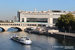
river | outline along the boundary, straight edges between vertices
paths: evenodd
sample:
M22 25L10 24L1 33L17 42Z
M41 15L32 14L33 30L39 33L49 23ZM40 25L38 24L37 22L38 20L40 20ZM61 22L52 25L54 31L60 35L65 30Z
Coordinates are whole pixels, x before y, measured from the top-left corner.
M64 40L60 38L57 38L43 35L30 34L22 31L23 32L0 32L0 50L62 50L69 49L67 50L71 49L69 50L75 50L74 45L75 47L75 41L73 40L66 39ZM29 37L32 41L32 45L24 45L14 41L9 38L14 34L15 34L19 36L25 36Z

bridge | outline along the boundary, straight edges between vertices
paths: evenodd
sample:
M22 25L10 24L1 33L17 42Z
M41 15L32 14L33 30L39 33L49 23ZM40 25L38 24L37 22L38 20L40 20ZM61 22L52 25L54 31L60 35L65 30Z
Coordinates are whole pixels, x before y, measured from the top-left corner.
M24 23L23 21L23 23L19 22L15 22L13 23L0 23L0 28L1 28L5 31L9 30L8 29L13 27L14 28L18 28L22 30L22 32L25 28L32 27L36 27L40 25L46 25L48 23L39 23L33 22L35 23L31 22Z

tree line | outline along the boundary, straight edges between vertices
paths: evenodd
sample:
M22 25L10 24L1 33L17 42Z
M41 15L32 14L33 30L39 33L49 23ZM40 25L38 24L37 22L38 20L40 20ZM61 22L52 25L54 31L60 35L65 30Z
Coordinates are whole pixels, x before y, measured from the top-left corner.
M68 14L62 15L61 14L57 21L56 25L58 28L59 29L69 31L75 31L75 18L73 14L69 13Z

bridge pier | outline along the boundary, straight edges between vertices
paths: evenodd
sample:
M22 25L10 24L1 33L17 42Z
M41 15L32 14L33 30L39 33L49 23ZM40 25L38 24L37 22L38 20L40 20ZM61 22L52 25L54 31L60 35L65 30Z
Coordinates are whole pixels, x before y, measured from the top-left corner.
M24 32L24 30L21 31Z
M6 27L5 26L4 31L7 31L9 29Z

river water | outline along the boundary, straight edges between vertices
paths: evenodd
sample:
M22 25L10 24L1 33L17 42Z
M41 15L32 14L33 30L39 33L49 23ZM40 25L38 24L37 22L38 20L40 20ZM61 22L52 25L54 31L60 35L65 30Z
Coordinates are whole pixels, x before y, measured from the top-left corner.
M75 50L74 45L75 47L75 41L73 40L65 39L64 41L64 39L52 37L43 35L30 34L22 31L23 32L0 32L0 50L66 50L64 49L70 50L68 49L73 50ZM14 34L15 34L19 36L25 36L29 37L32 41L32 45L24 45L14 41L9 38Z

